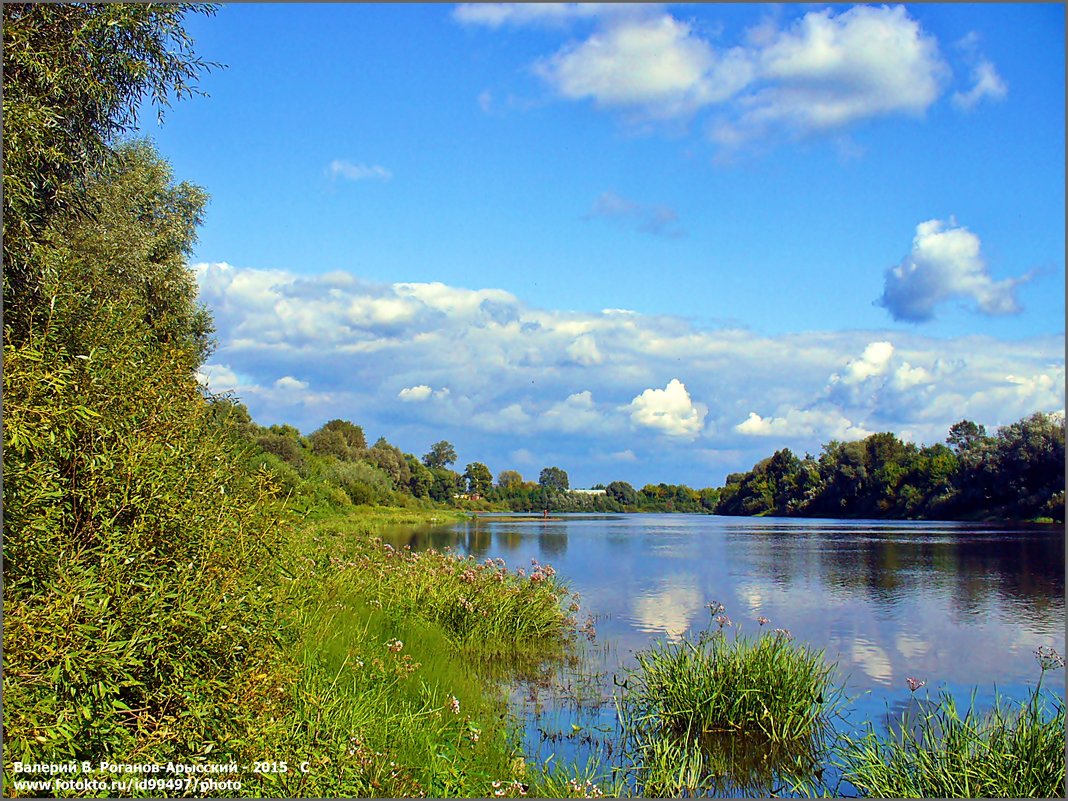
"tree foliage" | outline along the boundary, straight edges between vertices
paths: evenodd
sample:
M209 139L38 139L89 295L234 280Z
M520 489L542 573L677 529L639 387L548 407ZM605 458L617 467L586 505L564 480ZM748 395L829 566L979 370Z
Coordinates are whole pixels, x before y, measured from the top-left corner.
M426 466L432 469L437 469L446 468L457 461L457 455L454 446L447 441L442 440L435 443L427 454L423 456L423 461Z
M133 130L142 101L149 100L161 114L171 100L195 93L199 75L211 65L197 57L182 24L188 13L214 13L214 6L193 4L75 4L9 3L3 4L4 309L6 338L22 338L43 312L57 277L51 272L47 250L56 233L48 228L56 214L93 215L95 199L84 191L91 174L108 161L114 143Z
M539 473L539 486L548 490L561 491L565 491L569 489L569 482L567 472L558 467L553 466L545 468Z
M716 513L747 515L790 515L911 518L1018 518L1046 517L1064 520L1064 417L1039 413L1000 429L990 437L983 426L964 419L950 428L945 444L922 446L904 442L891 433L877 433L857 442L828 442L817 460L810 457L799 459L785 449L759 462L748 473L729 475L716 508Z

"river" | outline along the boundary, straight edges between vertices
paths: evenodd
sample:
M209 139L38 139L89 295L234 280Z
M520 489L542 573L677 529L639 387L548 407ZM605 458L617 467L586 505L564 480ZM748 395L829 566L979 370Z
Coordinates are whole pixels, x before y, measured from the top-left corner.
M511 702L524 721L527 751L537 758L610 761L615 715L610 699L616 683L634 660L634 652L657 640L677 641L710 625L709 602L722 604L733 627L755 635L759 617L768 618L767 627L787 629L796 640L824 650L826 659L836 663L849 700L841 726L857 732L868 719L885 728L887 715L915 702L905 678L926 680L925 692L949 691L966 706L974 689L979 706L989 706L995 693L1023 699L1041 674L1033 651L1041 645L1063 650L1065 638L1065 543L1063 526L899 521L858 521L727 517L673 514L629 515L481 516L469 522L438 528L392 532L383 539L397 546L448 548L480 558L501 557L513 568L530 568L532 559L551 566L581 596L579 618L592 636L581 641L581 664L558 668L553 687L516 686ZM1064 671L1046 674L1043 686L1064 698Z

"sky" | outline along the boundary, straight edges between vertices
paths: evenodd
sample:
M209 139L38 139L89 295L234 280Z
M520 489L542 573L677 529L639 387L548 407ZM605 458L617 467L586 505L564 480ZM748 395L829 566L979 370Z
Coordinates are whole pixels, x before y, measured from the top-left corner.
M206 96L178 101L160 124L145 114L142 127L182 179L204 186L212 197L190 265L216 322L218 347L200 372L211 391L234 393L261 424L290 423L308 434L333 417L346 419L418 456L442 438L456 446L459 470L474 460L536 480L542 467L561 466L577 488L615 480L712 486L781 448L818 455L822 444L888 430L920 445L943 441L950 425L966 417L994 429L1036 412L1064 410L1065 22L1062 4L776 5L499 5L233 4L187 20L201 57L222 64L200 80Z

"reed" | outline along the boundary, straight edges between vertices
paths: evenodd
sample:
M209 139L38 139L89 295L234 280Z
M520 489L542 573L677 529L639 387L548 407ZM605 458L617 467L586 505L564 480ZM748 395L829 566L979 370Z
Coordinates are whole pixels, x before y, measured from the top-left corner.
M732 624L716 603L711 606L718 628L708 628L695 638L673 643L659 643L636 655L637 667L627 674L617 704L629 761L628 782L643 794L660 796L729 795L765 795L804 787L819 769L818 761L843 695L835 677L835 667L824 662L823 653L794 642L786 630L762 631L758 636L725 633Z
M762 633L758 638L739 634L731 639L721 631L706 632L695 641L683 640L678 643L660 643L637 655L638 667L631 675L635 690L626 698L627 718L636 724L678 736L694 736L708 732L735 732L758 733L773 741L786 741L810 736L823 730L839 695L833 680L833 666L824 662L823 653L795 643L784 633Z
M871 724L862 738L843 737L835 750L844 778L869 797L1064 797L1065 787L1065 701L1041 690L1041 680L1024 703L1014 703L998 696L989 712L977 712L974 693L967 709L960 711L951 694L943 690L927 711L911 720L905 720L887 736L879 736ZM1050 649L1036 652L1045 673L1059 657Z
M475 658L530 654L541 657L560 654L574 632L575 620L570 616L571 594L550 565L532 564L529 570L508 571L501 560L478 561L452 553L435 551L415 552L407 548L395 548L373 537L356 535L343 521L330 520L312 524L309 551L314 551L337 576L354 587L392 616L411 616L439 624L454 642Z

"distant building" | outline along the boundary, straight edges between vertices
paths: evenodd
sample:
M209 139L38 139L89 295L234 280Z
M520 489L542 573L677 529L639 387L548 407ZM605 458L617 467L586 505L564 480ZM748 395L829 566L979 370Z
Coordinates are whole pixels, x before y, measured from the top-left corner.
M571 493L586 495L606 495L606 489L574 489L569 491L573 492Z

